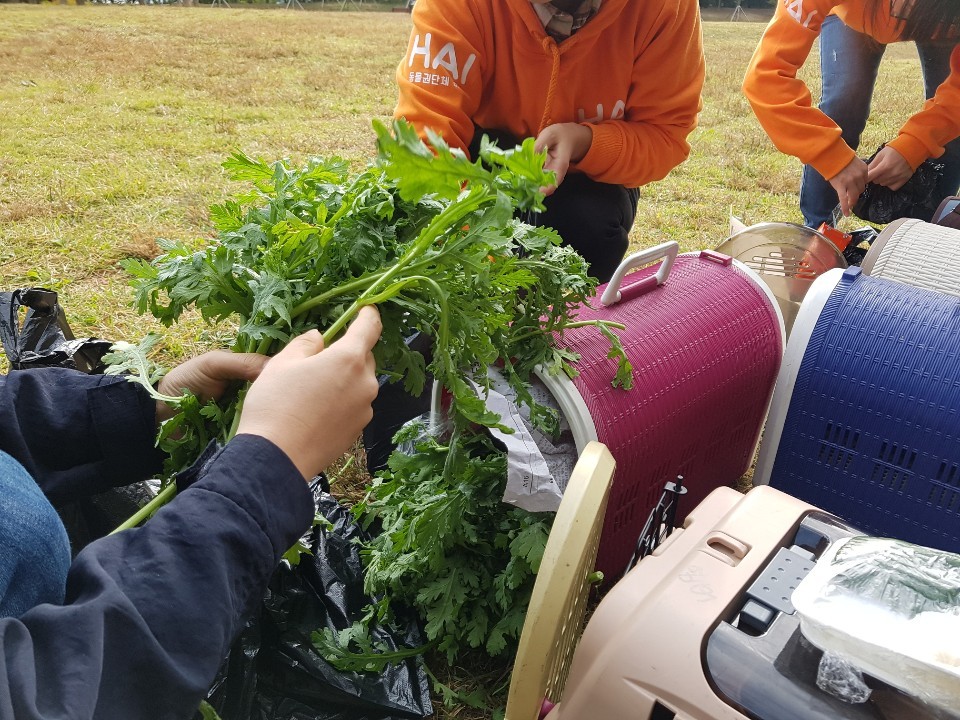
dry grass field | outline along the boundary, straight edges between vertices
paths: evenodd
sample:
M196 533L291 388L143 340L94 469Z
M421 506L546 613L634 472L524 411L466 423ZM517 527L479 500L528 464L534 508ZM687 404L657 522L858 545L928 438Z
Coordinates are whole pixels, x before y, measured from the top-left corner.
M165 331L132 310L127 280L117 261L125 257L154 257L157 238L190 239L212 235L207 208L236 190L222 173L221 162L235 149L267 159L340 155L360 168L373 154L372 118L389 118L395 101L393 72L407 41L411 20L406 13L337 11L335 2L324 11L167 6L51 5L0 5L0 290L39 285L58 290L76 335L135 340L152 331L162 331L164 354L172 361L208 347L214 340L197 319ZM778 153L761 131L739 89L745 67L764 27L760 22L729 22L718 10L704 26L708 70L700 126L691 137L691 158L663 181L643 188L632 242L636 249L675 238L684 250L715 247L726 238L730 211L747 222L797 221L798 161ZM881 78L863 148L867 155L921 105L920 71L913 46L891 47L881 69ZM816 95L817 63L813 57L804 72ZM473 718L472 712L459 707L440 717Z
M411 22L407 13L321 12L203 7L0 5L0 288L41 285L58 289L77 333L111 339L136 339L156 327L130 310L126 280L116 261L124 256L153 256L157 237L189 239L209 235L208 206L234 191L219 165L235 148L269 160L338 154L360 166L372 156L371 117L389 118L395 98L393 71L405 45ZM644 187L632 240L636 248L675 238L684 249L713 248L726 237L730 209L749 223L771 220L797 221L798 162L777 152L761 131L739 89L743 71L762 30L762 23L708 21L704 25L708 70L700 127L693 133L691 158L663 181ZM912 46L894 47L888 52L864 146L871 149L888 137L921 102L918 64ZM165 339L166 350L175 359L206 344L202 326L180 327ZM805 74L816 77L814 61Z

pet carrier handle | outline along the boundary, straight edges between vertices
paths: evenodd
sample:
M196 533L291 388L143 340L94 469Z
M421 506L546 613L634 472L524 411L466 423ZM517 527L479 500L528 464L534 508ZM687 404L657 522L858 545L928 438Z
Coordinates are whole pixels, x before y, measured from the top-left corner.
M730 256L713 250L705 249L700 251L699 258L716 263L724 267L729 267L732 263L734 259Z
M601 305L608 306L623 300L639 296L661 285L666 281L674 261L678 255L679 247L677 241L670 241L633 254L623 260L608 283L601 297ZM628 271L642 265L651 263L662 258L663 262L656 273L628 286L621 293L620 288L621 283Z

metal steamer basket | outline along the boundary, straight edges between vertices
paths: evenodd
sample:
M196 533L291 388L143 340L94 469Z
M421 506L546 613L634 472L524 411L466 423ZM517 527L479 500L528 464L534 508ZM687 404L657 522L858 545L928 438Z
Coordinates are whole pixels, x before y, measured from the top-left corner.
M718 246L717 251L734 257L756 272L769 287L776 297L785 321L786 332L790 332L802 301L814 280L828 270L847 267L847 263L839 249L826 237L815 230L791 223L777 222L767 222L748 227L734 234Z

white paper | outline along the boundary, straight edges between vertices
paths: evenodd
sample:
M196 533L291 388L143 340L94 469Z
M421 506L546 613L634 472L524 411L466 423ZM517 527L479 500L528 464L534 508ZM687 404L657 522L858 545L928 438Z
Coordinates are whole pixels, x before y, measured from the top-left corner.
M507 448L508 471L504 502L532 512L556 512L559 507L564 488L577 458L572 441L555 443L549 438L529 426L527 408L518 408L512 389L500 373L494 369L488 369L490 388L485 399L487 408L501 416L502 424L513 429L514 433L505 433L491 428L492 435ZM537 401L549 407L557 407L550 394L541 383L539 388L533 388Z

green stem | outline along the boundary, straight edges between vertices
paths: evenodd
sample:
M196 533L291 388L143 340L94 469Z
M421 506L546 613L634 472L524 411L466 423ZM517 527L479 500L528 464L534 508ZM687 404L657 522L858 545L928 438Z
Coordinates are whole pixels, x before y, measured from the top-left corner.
M363 276L335 287L300 303L291 310L291 317L298 317L308 312L314 308L324 304L337 297L366 289L369 286L377 284L383 273L379 273ZM433 258L410 263L406 269L415 271L429 266L433 262Z
M379 277L377 281L367 288L340 317L323 334L325 344L330 342L364 305L373 304L377 298L387 299L395 294L381 289L435 242L445 229L455 224L482 204L483 196L477 196L469 203L464 201L461 206L449 206L432 221L417 241L400 260ZM436 282L424 276L412 276L415 279L433 284L440 302L444 303L442 292ZM441 340L446 341L446 312L441 315ZM394 285L398 288L406 284L406 279ZM438 343L438 348L446 345Z
M569 329L590 326L604 326L621 330L626 329L626 325L623 323L613 321L597 320L591 321L577 321L564 325L564 329Z
M371 283L375 283L382 273L377 273L370 275L361 277L349 282L341 284L334 288L311 298L300 303L293 308L291 312L291 317L296 318L329 301L330 299L368 287Z
M431 649L438 643L434 640L415 648L405 648L400 650L383 652L357 653L343 649L341 649L338 655L331 661L336 667L337 661L347 660L358 661L365 663L386 661L386 663L393 664L401 660L420 655Z
M368 291L361 295L323 334L325 346L333 340L349 319L365 305L375 305L396 296L406 285L417 283L423 283L431 286L441 307L440 318L440 326L438 332L438 347L447 347L449 334L447 305L441 287L432 279L425 276L408 276L375 295L370 295Z
M172 500L177 491L175 482L171 481L168 485L159 492L157 496L150 501L118 527L112 533L135 527L152 516L163 506ZM235 436L238 427L245 395L251 383L247 383L239 392L232 423L225 442Z
M451 227L492 198L485 189L476 190L474 197L469 197L454 205L450 205L432 219L415 242L399 260L383 273L339 286L335 291L329 291L301 303L294 308L291 315L296 317L323 303L331 297L345 293L350 285L355 289L368 285L358 298L336 322L337 332L324 332L324 341L334 337L362 306L370 303L369 297L376 295L400 273L411 265Z
M449 449L445 458L442 477L448 482L452 479L453 468L456 461L456 455L459 438L462 433L462 430L457 423L455 423L448 444Z
M335 474L328 472L327 477L329 483L332 487L340 478L355 462L355 456L351 455Z
M233 347L230 349L234 352L243 353L254 352L254 341L248 336L238 336L234 343Z
M429 277L423 276L411 276L414 278L432 287L437 300L440 305L438 336L437 345L438 348L447 348L449 345L449 312L447 302L442 290L438 283Z
M240 420L246 393L247 393L251 383L247 382L241 390L239 390L235 407L233 419L225 441L227 442L236 435Z
M154 498L109 534L113 534L124 530L134 528L157 512L160 508L171 500L176 493L176 484L172 480L168 485L159 492L155 498Z
M341 217L342 217L352 208L356 198L356 193L347 193L342 199L341 205L338 209L326 222L326 227L334 227Z
M220 716L216 712L214 708L206 701L202 700L198 709L204 720L221 720Z
M564 330L582 327L593 326L597 327L604 326L621 330L625 329L626 325L622 323L612 321L596 320L590 321L578 321L563 325L560 329ZM543 330L530 330L513 338L512 342L519 342L528 338L537 336L542 334Z

